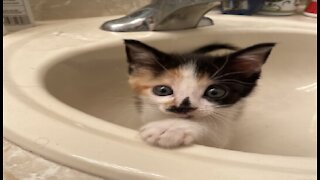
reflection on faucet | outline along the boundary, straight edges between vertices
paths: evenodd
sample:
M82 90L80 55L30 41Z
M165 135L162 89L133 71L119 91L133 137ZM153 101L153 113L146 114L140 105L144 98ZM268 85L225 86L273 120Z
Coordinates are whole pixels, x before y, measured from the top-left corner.
M101 29L108 31L124 32L137 31L153 31L170 30L174 30L194 28L198 26L203 26L212 25L213 21L209 18L203 16L210 10L218 5L220 5L222 0L152 0L151 3L124 17L117 19L105 22L101 27Z

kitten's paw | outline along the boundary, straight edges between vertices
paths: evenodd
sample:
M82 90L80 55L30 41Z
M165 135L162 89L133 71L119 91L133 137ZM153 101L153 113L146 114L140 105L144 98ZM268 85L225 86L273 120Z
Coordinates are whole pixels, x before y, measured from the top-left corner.
M181 146L185 146L193 144L195 142L195 138L193 134L187 129L169 122L164 122L158 121L160 122L153 122L146 125L141 128L140 133L142 139L149 144L165 148L172 148Z

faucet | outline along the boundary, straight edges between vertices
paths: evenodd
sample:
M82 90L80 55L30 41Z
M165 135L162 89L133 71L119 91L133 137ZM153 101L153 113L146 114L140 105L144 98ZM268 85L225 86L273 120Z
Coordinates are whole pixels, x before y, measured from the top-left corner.
M208 11L221 4L221 0L152 0L151 3L141 8L126 16L114 20L108 21L102 24L101 28L102 30L118 32L148 31L176 30L194 28L198 26L204 26L213 25L213 21L209 18L204 16Z

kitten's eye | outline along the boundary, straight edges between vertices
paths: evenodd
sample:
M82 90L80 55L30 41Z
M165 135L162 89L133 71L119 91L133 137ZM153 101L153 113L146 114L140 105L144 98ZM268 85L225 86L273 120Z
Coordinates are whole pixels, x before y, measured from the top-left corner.
M172 94L173 94L173 90L168 86L162 85L158 85L160 86L155 86L152 90L152 91L155 95L162 96L168 96Z
M162 85L157 85L159 86L155 86L153 89L153 93L156 95L161 96L166 96L171 95L173 94L173 90L168 86Z
M227 94L227 90L223 87L215 85L212 85L208 87L204 94L204 97L208 99L209 100L215 100L220 99L226 96Z

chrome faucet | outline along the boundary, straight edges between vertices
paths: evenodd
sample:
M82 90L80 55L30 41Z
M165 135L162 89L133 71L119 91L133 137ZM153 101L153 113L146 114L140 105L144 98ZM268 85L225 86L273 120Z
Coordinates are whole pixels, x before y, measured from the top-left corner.
M213 25L213 21L209 18L204 16L208 11L221 4L221 0L152 0L151 3L141 8L126 16L113 20L105 22L100 28L107 31L121 32L144 31L155 31L172 30L176 30L194 28L198 26L204 26Z

